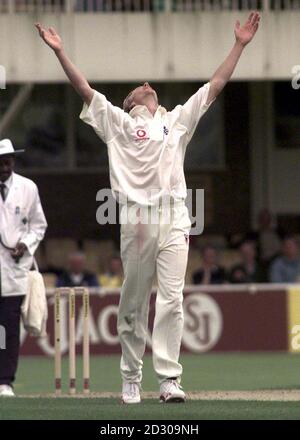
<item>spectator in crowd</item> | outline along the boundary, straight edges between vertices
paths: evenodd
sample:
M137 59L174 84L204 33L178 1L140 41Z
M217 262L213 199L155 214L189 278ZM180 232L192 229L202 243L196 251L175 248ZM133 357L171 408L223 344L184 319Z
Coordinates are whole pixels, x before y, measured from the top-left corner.
M252 233L250 238L257 240L258 250L260 259L263 263L268 264L280 253L282 233L275 225L273 220L272 215L269 210L264 208L259 212L258 219L258 229Z
M284 236L284 232L275 225L274 218L268 209L264 208L259 212L257 220L258 226L256 230L253 230L245 234L241 233L235 234L228 236L228 241L229 247L235 249L239 248L242 242L246 240L256 241L258 257L262 264L263 264L267 269L275 257L279 255L281 246L281 241Z
M99 283L96 275L85 270L85 254L78 252L70 254L68 261L68 270L64 272L58 277L57 282L57 287L99 287Z
M294 237L286 237L282 243L282 251L280 256L275 259L271 266L270 273L270 281L274 283L292 283L300 281L300 264L299 247L298 243Z
M203 262L201 268L193 274L193 284L220 284L224 283L226 278L225 275L225 269L218 265L217 260L217 253L214 247L210 245L208 245L203 248L202 252L202 256Z
M234 266L230 273L229 279L231 283L257 283L261 282L266 281L265 273L263 267L257 260L257 251L255 242L248 240L244 240L240 245L239 250L241 259L241 263Z
M118 256L113 256L110 260L109 264L109 268L107 272L103 274L100 275L100 282L101 286L106 287L121 287L123 282L123 268L121 258Z

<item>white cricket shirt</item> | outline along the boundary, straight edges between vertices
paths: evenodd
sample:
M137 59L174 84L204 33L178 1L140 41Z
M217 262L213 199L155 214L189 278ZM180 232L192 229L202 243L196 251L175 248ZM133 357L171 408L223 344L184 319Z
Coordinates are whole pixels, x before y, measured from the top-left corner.
M109 102L103 94L95 91L90 106L84 104L80 117L83 121L92 126L99 137L107 144L111 187L115 198L120 202L125 199L143 205L155 205L160 198L166 196L176 199L186 199L187 192L183 166L186 149L200 119L209 107L206 103L209 91L210 83L208 82L202 87L183 105L177 105L171 112L159 105L154 117L148 110L146 106L140 105L134 107L129 114Z

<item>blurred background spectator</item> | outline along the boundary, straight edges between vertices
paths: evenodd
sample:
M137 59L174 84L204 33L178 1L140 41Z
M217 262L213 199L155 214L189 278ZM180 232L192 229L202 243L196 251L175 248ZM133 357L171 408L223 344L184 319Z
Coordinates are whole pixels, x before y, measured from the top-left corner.
M100 283L102 287L109 287L113 288L117 287L121 287L123 282L123 268L121 258L118 256L113 256L110 260L109 264L109 268L107 272L99 276Z
M218 261L216 249L212 245L208 245L203 248L202 253L202 267L193 274L193 284L220 284L224 283L226 278L225 276L225 272L224 268L218 265Z
M287 237L282 241L282 246L281 255L277 257L274 261L271 266L270 273L270 281L274 283L292 283L300 281L300 266L299 245L297 241L294 237Z
M262 262L267 264L271 262L280 252L281 246L281 240L283 233L277 228L273 217L270 211L264 208L260 212L258 216L258 230L249 234L250 238L257 241L258 251L259 256Z
M231 270L229 278L230 282L235 283L257 283L266 281L266 275L263 266L257 259L257 251L255 242L248 240L244 240L241 244L239 248L241 263L234 266Z
M60 275L57 279L56 287L82 287L80 286L89 287L99 287L99 283L97 277L94 273L89 272L85 270L85 255L80 252L76 252L69 255L68 261L68 269Z

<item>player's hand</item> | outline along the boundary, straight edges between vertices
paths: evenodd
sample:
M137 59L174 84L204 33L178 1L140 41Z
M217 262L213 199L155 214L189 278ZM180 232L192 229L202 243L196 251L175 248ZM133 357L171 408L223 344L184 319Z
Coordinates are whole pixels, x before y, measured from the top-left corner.
M41 23L36 23L35 26L37 29L41 37L50 48L57 52L61 51L63 47L61 38L60 37L54 29L54 28L50 27L48 31L42 27Z
M27 247L24 243L20 242L16 245L15 250L11 251L11 255L13 259L17 262L19 261L19 259L23 257L24 253L27 251Z
M235 29L235 34L236 40L242 44L244 46L248 44L251 41L255 34L259 26L260 16L261 15L257 12L251 12L246 22L243 26L241 26L239 21L236 22Z

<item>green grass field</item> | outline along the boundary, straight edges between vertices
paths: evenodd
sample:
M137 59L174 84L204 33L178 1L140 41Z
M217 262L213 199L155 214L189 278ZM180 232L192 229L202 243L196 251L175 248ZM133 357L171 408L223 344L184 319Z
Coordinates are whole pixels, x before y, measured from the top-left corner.
M53 393L53 360L44 358L21 358L15 390L20 397L13 399L0 399L0 420L11 419L53 419L76 420L82 419L105 420L128 420L132 419L166 420L243 419L300 419L300 391L298 401L189 400L185 405L163 405L158 403L158 399L145 399L141 405L128 406L120 405L120 398L93 398L89 399L67 398L52 398L49 394ZM298 355L270 353L271 354L224 354L184 355L181 360L184 367L184 373L182 384L187 392L216 391L290 390L300 390L300 356ZM91 357L91 390L96 393L120 391L119 356ZM145 357L143 391L148 392L158 392L158 387L152 367L151 357ZM68 363L66 358L63 363L65 392L67 392ZM79 391L81 388L81 363L79 358L77 375ZM40 396L33 399L31 395Z

